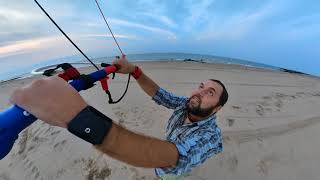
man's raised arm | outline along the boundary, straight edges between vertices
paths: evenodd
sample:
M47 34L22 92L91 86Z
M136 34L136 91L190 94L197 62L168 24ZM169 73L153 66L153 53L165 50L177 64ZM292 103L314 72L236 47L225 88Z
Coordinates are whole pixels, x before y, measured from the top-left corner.
M144 73L143 74L142 70L138 67L129 62L125 57L121 57L120 59L117 59L112 63L117 65L121 68L117 71L117 73L128 74L132 74L136 79L141 88L150 96L152 97L155 95L159 88L159 86L151 79Z

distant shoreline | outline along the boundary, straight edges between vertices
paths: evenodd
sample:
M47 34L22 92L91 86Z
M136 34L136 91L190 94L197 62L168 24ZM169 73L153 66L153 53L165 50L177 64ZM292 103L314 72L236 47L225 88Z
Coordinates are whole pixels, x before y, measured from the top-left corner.
M271 70L285 72L295 74L299 74L304 75L318 77L316 76L301 72L288 69L284 68L273 68L263 67L251 65L239 64L231 62L211 62L210 60L200 59L194 59L190 58L184 59L176 59L170 58L172 59L146 60L138 60L132 61L136 63L143 62L164 62L169 61L167 62L178 61L190 62L205 63L215 64L232 65L237 65L245 67L249 67L261 69ZM36 75L41 75L43 70L56 67L59 64L51 64L53 65L44 66L34 69L29 73L23 73L20 75L15 76L7 79L1 80L0 79L0 83L2 83L9 82L14 80L21 79L29 77ZM91 65L91 63L85 62L71 62L70 64L74 65L77 67L86 67ZM95 62L96 65L100 65L102 63L98 62L99 63ZM103 58L96 58L100 60Z

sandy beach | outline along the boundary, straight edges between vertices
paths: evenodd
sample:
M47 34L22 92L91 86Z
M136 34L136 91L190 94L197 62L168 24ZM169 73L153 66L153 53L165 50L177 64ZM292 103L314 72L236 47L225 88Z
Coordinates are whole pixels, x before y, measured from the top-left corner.
M219 113L217 122L223 133L224 145L224 151L193 170L189 176L184 179L192 180L281 180L318 180L320 176L320 140L320 78L304 75L235 65L215 64L192 62L160 61L158 62L140 62L136 64L160 86L177 94L189 96L192 89L197 88L201 81L212 78L222 80L229 92L229 101ZM48 125L38 120L28 128L21 133L12 150L5 159L0 161L0 180L16 180L57 179L62 180L71 179L84 180L88 179L150 180L157 179L154 173L154 169L146 169L131 166L111 158L97 151L89 144L73 135L64 129ZM126 96L120 103L112 105L108 104L108 99L98 84L93 88L81 93L87 102L104 113L118 123L133 131L150 136L164 139L166 122L173 111L156 104L140 89L136 82L132 79ZM8 99L13 90L43 76L34 77L6 82L0 84L0 111L10 106ZM110 88L115 100L123 93L127 80L127 75L116 75L115 79L110 81ZM81 68L81 72L85 73L92 72L94 68Z

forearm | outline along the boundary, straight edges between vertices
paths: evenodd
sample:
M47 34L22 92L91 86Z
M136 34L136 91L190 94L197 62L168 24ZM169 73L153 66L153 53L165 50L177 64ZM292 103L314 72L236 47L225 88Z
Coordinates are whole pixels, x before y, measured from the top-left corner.
M121 58L114 61L113 64L117 66L118 68L117 72L120 73L127 74L131 73L132 76L137 79L137 81L140 86L149 96L153 97L156 93L159 88L159 86L142 72L141 69L136 66L128 61L125 57L126 56L122 56Z
M159 88L159 86L143 72L142 71L142 75L137 79L137 81L139 85L149 96L153 97L155 95Z
M96 148L112 157L125 162L134 166L150 168L162 167L175 166L176 162L178 158L178 152L174 144L154 138L149 137L137 134L130 131L116 124L113 124L111 129L101 145L97 145Z

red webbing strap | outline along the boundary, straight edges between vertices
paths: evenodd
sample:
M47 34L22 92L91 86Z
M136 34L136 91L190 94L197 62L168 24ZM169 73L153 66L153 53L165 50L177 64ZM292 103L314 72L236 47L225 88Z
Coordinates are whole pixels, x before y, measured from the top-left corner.
M70 80L68 76L64 73L60 73L62 74L58 74L58 76L66 81L69 81Z
M142 74L142 70L137 66L135 66L135 68L134 72L131 73L131 74L135 79L139 79L139 78Z
M108 91L108 83L107 82L109 78L108 76L104 78L100 80L99 80L101 84L102 88L104 91Z
M58 75L60 77L67 81L78 78L80 75L79 71L75 68L73 67L71 68L67 68L69 69L65 70L65 72Z

